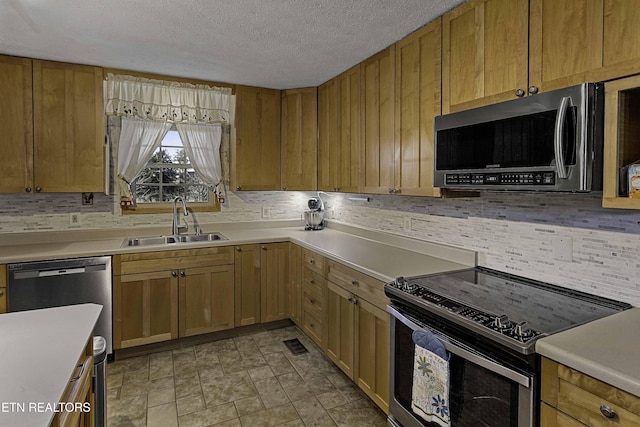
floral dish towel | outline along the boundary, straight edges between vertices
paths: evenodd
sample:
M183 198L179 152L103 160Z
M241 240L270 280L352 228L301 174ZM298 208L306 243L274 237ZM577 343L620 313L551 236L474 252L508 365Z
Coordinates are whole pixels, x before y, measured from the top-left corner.
M431 332L423 330L413 332L413 340L415 344L415 352L412 397L412 410L426 421L436 423L443 427L450 427L449 394L449 355L442 344Z

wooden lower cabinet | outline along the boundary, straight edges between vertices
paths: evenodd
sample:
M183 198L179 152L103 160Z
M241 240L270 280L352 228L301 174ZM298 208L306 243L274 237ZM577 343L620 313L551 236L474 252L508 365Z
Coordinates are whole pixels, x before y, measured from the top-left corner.
M94 393L92 385L93 381L93 336L90 336L84 349L77 362L77 367L72 376L64 392L60 402L65 404L60 412L57 412L52 421L50 427L94 427ZM82 407L82 410L64 411L67 406L75 408Z
M260 323L261 296L261 273L260 260L261 254L260 245L255 244L251 245L243 245L235 247L235 326L245 326Z
M384 301L383 289L384 283L333 261L328 261L327 330L327 355L335 363L382 409L388 414L389 406L390 318L385 309L388 300Z
M260 266L261 288L260 295L261 305L260 318L263 323L288 318L286 298L287 285L289 274L289 243L270 243L260 245Z
M303 307L302 300L302 285L303 281L302 270L302 247L291 243L290 248L290 256L289 260L290 264L289 276L289 280L287 284L287 313L290 319L300 326L302 326Z
M184 337L234 328L234 265L222 265L218 266L194 268L181 270L179 274L179 336Z
M178 338L178 276L176 270L163 270L165 271L141 273L119 276L114 276L113 287L113 343L114 349L121 349Z
M581 426L601 427L610 426L640 426L640 398L573 369L546 358L542 358L541 405L541 425L545 427L550 426L566 427Z

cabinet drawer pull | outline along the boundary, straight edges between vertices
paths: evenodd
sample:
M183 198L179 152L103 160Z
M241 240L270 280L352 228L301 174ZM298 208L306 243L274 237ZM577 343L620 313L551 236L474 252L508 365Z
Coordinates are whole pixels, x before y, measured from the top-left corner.
M180 274L181 277L185 277L186 275L185 271L181 271Z
M240 247L236 247L236 251L239 252L243 251L242 250Z
M352 280L351 284L354 286L358 286L358 281L356 280Z
M609 419L613 419L617 418L617 414L615 413L614 409L604 404L599 407L600 411L603 416Z
M4 290L0 289L0 296L3 296L4 294Z
M314 259L310 259L309 261L311 264L315 264L315 260Z
M74 376L70 379L70 382L74 382L81 378L84 371L85 365L83 362L82 364L80 364L76 365L76 371L79 367L80 369L80 370L78 374Z
M309 283L312 284L316 283L315 282L314 279L310 279Z
M173 276L171 277L176 277L177 276L177 272L176 271L172 271L171 275Z
M262 246L261 249L263 250L267 250L267 247L266 246Z
M310 298L309 300L311 304L315 304L313 303L315 302L313 298Z

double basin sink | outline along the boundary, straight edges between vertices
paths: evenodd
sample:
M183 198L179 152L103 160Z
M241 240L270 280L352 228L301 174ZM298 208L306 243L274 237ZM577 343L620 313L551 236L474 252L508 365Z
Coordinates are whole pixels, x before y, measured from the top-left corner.
M156 236L132 238L127 238L122 245L122 247L153 246L151 245L172 245L184 243L206 242L226 240L229 239L217 231L212 233L192 234L161 236Z

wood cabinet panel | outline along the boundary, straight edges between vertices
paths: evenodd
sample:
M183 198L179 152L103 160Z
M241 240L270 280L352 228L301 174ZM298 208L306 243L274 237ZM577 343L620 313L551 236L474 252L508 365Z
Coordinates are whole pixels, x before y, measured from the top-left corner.
M358 65L322 85L318 89L318 189L328 191L358 192L360 187L360 149L361 145L360 136L360 113L361 109L360 96L360 80L361 74L360 65Z
M326 352L329 357L349 378L353 379L354 373L354 346L355 308L352 294L341 287L329 282L327 296L327 345Z
M395 45L386 49L361 63L362 77L361 83L362 87L362 154L363 158L362 169L362 176L363 189L365 193L388 193L395 185L394 165L397 157L394 144L395 130L394 113L395 103Z
M260 323L261 290L260 255L260 245L244 245L236 247L235 258L235 326L242 326Z
M104 125L102 69L97 67L33 60L33 107L34 129L34 183L36 190L51 192L75 192L104 191Z
M236 90L236 115L235 122L236 134L235 143L231 148L231 187L236 190L258 190L263 191L280 189L281 176L280 171L280 132L281 112L280 108L281 96L280 91L237 85Z
M294 322L300 326L302 326L303 311L302 300L303 273L302 260L302 248L299 246L294 244L290 244L290 259L289 286L287 290L287 303L288 307L287 311L289 316Z
M352 269L332 260L327 260L328 270L327 276L328 280L342 287L357 296L365 299L371 303L382 309L386 308L390 301L384 293L384 282L371 277L356 270Z
M541 399L562 414L590 426L629 425L640 425L640 397L632 395L617 388L553 361L543 358L542 365ZM603 404L615 411L616 416L611 419L604 416L600 409Z
M1 119L0 124L0 151L3 157L3 176L0 182L0 193L14 193L25 192L26 187L33 187L33 120L32 59L4 56L0 55L0 115Z
M306 249L302 249L302 265L307 268L319 274L324 277L326 273L326 258L310 250Z
M178 277L173 270L134 274L113 277L113 319L114 349L120 349L178 338Z
M389 412L390 347L390 319L388 313L363 299L357 299L355 335L356 347L356 376L354 380L375 403L387 413Z
M286 291L289 269L289 254L288 243L272 243L261 245L260 263L261 273L261 308L260 313L262 322L268 322L287 318L286 301Z
M215 247L191 249L123 254L118 257L118 264L114 266L114 274L126 274L157 271L159 267L167 260L171 260L170 267L165 264L163 268L178 269L228 264L233 264L234 260L234 250L232 246L226 247Z
M434 117L441 114L441 19L437 20L396 43L396 103L395 107L396 143L399 155L397 187L401 194L440 197L440 189L433 187L434 137Z
M317 190L317 88L307 88L282 91L281 106L281 185L283 190Z
M585 427L585 425L563 413L550 406L545 403L541 403L540 425L546 427Z
M8 312L7 311L7 268L5 264L0 264L0 314Z
M527 90L528 74L528 0L471 0L442 16L442 59L443 63L442 82L442 110L443 114L515 98L516 89Z
M234 265L223 265L219 266L186 269L180 271L179 288L179 335L183 337L234 328Z

